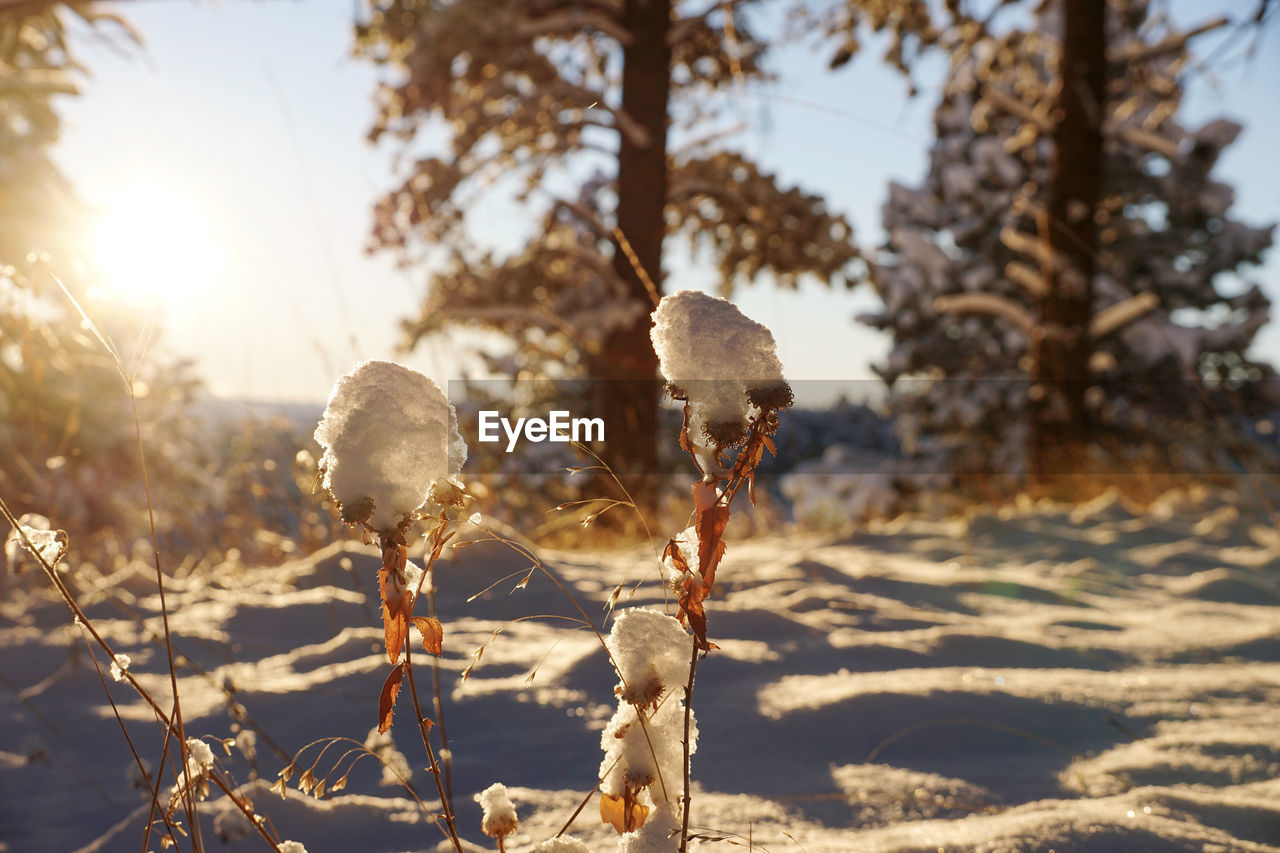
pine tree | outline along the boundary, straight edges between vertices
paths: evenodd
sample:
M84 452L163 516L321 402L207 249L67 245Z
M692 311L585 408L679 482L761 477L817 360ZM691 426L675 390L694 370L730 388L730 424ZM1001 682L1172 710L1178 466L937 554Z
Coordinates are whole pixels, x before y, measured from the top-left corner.
M878 372L893 389L890 400L906 448L951 482L956 475L1082 473L1105 471L1222 472L1258 463L1257 423L1276 410L1275 371L1247 355L1255 334L1269 317L1269 300L1258 286L1238 283L1271 243L1272 226L1254 227L1230 218L1233 188L1213 178L1214 164L1242 128L1227 119L1188 129L1178 120L1191 38L1219 21L1186 32L1139 0L1106 5L1105 97L1093 125L1099 131L1100 159L1091 175L1063 152L1063 9L1080 16L1088 4L1040 4L1029 27L993 33L990 21L970 20L945 29L919 22L894 43L948 49L951 71L934 117L936 137L924 182L916 189L893 183L882 216L889 239L875 276L885 310L861 319L893 335L892 350ZM1062 431L1081 431L1084 455L1058 458L1055 471L1030 471L1045 407L1056 405ZM1083 363L1083 378L1047 362L1045 338L1073 340L1071 358ZM1065 314L1051 304L1062 295L1064 274L1085 277L1074 293L1085 301ZM1066 200L1062 185L1097 179L1096 203ZM1053 399L1053 382L1077 395L1081 412L1071 414L1071 400ZM1096 233L1081 239L1081 224Z
M845 282L857 255L847 221L828 210L820 196L785 187L731 145L732 87L756 85L769 77L763 65L768 46L750 25L753 0L693 3L664 0L371 0L357 29L357 53L384 69L371 139L395 138L407 162L403 182L377 204L372 245L397 251L406 264L437 251L420 313L405 324L409 345L447 326L465 325L500 332L515 342L514 359L503 364L514 375L555 376L565 372L614 381L603 383L608 460L630 471L653 471L658 386L648 318L664 288L663 257L677 234L715 262L722 292L765 275L787 287L807 273L834 284ZM468 220L468 211L493 184L519 186L518 201L527 204L538 224L522 249L502 255L485 242L482 223Z

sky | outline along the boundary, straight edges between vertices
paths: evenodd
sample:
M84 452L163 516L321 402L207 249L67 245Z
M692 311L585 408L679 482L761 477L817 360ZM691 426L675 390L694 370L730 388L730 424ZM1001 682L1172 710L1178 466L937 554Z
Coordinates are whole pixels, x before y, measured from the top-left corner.
M82 197L116 228L101 235L106 275L97 298L130 300L155 320L165 352L191 358L212 392L230 398L286 402L322 402L334 380L361 359L397 357L441 382L461 378L469 363L459 356L472 340L456 332L425 343L408 356L396 356L399 319L416 313L426 285L423 270L397 269L391 256L365 253L373 201L394 182L393 150L366 143L377 70L349 58L353 4L348 1L203 3L141 0L120 8L144 39L141 48L83 33L75 49L91 73L81 97L61 101L65 133L54 154ZM778 82L764 91L735 94L750 126L739 143L786 184L821 193L853 222L860 246L880 244L879 210L891 179L915 184L926 168L936 81L922 74L921 96L909 100L903 79L869 49L838 73L829 73L809 45L783 47L773 59ZM840 292L811 281L791 293L763 284L740 289L734 299L746 314L772 328L789 379L865 380L888 348L887 338L854 322L853 316L878 304L868 285ZM1253 65L1222 68L1193 87L1184 113L1190 123L1224 114L1245 120L1246 130L1225 156L1218 173L1238 190L1235 215L1254 223L1280 219L1280 169L1275 158L1280 47L1273 24ZM1241 18L1253 10L1256 0L1209 4L1189 0L1172 4L1176 20L1200 21L1223 8ZM529 213L497 204L486 223L500 243L527 228ZM712 287L712 274L678 259L669 266L668 290ZM1280 300L1280 259L1275 251L1256 277L1274 300ZM1272 324L1258 337L1257 353L1280 362L1280 333ZM145 248L126 231L146 223L152 236Z

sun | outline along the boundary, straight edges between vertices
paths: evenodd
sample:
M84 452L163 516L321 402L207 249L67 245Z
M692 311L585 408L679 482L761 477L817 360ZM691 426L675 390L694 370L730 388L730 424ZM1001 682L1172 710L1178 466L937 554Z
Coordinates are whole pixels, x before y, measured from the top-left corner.
M93 254L103 279L101 286L121 297L151 302L170 302L214 283L217 252L210 229L210 218L195 198L169 186L135 183L113 195L105 205L92 237Z

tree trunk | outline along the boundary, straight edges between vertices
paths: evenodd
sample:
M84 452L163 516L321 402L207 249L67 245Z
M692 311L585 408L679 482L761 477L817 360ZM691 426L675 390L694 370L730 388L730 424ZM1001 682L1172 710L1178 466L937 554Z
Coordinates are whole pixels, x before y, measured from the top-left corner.
M1054 136L1054 159L1049 195L1047 238L1051 250L1047 294L1039 303L1039 324L1032 337L1033 374L1028 474L1034 491L1047 491L1063 474L1080 473L1090 435L1090 417L1085 403L1091 342L1087 331L1091 314L1097 228L1094 214L1099 200L1102 159L1102 121L1105 114L1106 39L1105 32L1106 0L1060 0L1063 28L1059 74L1061 83Z
M662 248L665 231L664 209L667 193L666 152L670 79L670 49L667 42L670 20L670 0L625 0L621 22L632 38L624 48L621 109L642 130L646 140L619 133L616 223L629 247L615 246L614 266L630 297L649 308L630 326L614 331L605 341L598 377L604 380L603 407L606 426L606 459L618 473L632 474L633 496L651 507L657 470L657 415L661 385L657 378L658 362L649 337L650 315L663 284ZM648 284L636 268L637 263L649 278Z

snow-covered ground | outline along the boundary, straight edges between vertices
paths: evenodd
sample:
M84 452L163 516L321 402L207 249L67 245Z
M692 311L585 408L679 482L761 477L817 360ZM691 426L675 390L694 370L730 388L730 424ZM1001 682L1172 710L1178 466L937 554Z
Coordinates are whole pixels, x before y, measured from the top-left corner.
M841 538L806 533L743 542L727 531L729 548L709 610L709 637L721 647L699 665L695 697L700 736L693 766L692 849L807 851L1280 850L1280 534L1266 515L1238 511L1229 498L1168 502L1144 516L1106 498L1074 511L1044 506L950 522L906 521ZM260 730L256 762L214 750L280 834L313 852L441 850L442 835L400 787L383 787L374 761L358 765L344 791L315 800L291 787L285 800L266 790L291 755L313 739L342 735L363 742L377 721L377 697L388 668L377 607L375 547L343 542L305 560L270 566L227 565L211 575L172 580L169 601L177 649L199 667L182 669L180 691L189 735L232 737L231 696ZM522 824L505 849L522 852L557 832L598 780L601 730L615 708L614 675L594 634L549 617L578 615L563 593L542 573L512 592L530 561L501 544L461 548L441 564L439 611L445 626L446 712L461 833L475 845L487 845L472 794L505 782ZM148 807L129 777L132 758L64 606L17 591L0 605L0 849L11 851L138 851ZM98 628L132 657L132 669L158 697L169 693L163 648L144 638L159 628L153 576L145 566L127 566L111 577L81 576L81 599ZM537 554L600 624L609 594L620 584L638 588L618 606L664 606L652 552ZM405 693L392 734L424 801L435 799ZM153 763L159 756L160 734L140 699L106 677L140 751ZM599 853L616 846L592 799L570 830ZM224 849L213 824L226 804L217 796L201 804L206 848ZM469 679L456 677L498 630ZM225 845L234 850L267 849L252 837Z

